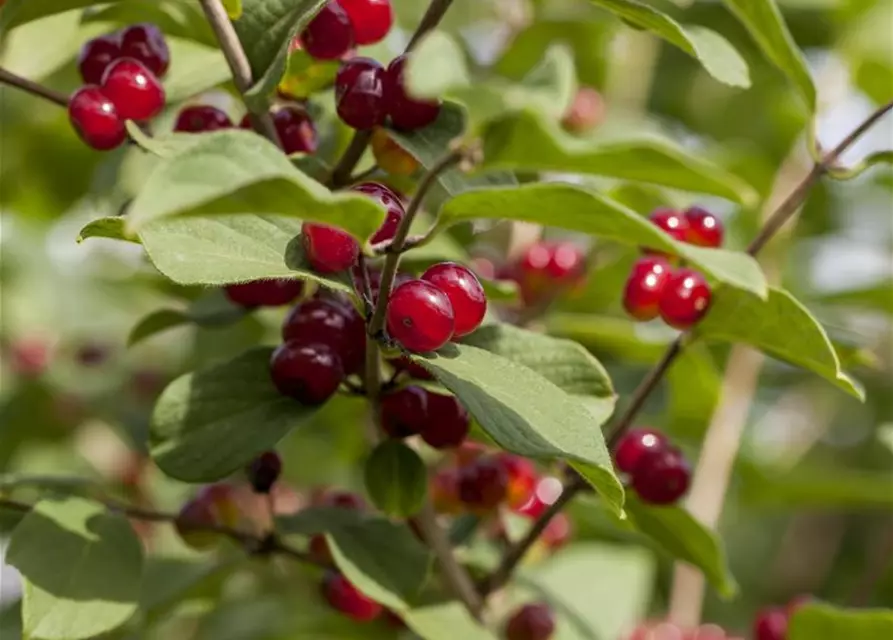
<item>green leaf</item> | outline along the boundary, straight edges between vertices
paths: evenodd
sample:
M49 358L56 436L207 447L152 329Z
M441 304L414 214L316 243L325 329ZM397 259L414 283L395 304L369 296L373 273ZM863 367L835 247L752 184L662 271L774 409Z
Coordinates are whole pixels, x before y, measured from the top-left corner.
M212 137L217 137L221 131L197 133L182 133L174 132L151 136L146 134L139 125L132 120L128 120L125 124L129 137L141 148L148 152L161 158L170 158L186 152L195 145Z
M893 609L842 609L819 603L809 603L797 609L791 617L786 638L792 640L889 640L893 635Z
M24 635L35 640L76 640L93 637L115 629L124 623L136 612L140 593L140 579L143 561L141 545L127 519L110 513L100 504L80 498L71 497L60 500L43 500L25 517L13 533L6 560L20 571L24 579L23 617Z
M45 17L76 9L87 7L96 4L96 0L7 0L0 10L0 34L4 33L11 28ZM117 0L105 0L112 3Z
M197 136L198 140L186 154L175 155L158 163L131 204L127 218L127 229L136 230L162 218L180 215L209 216L244 214L291 216L338 226L363 242L376 231L384 219L384 209L368 198L356 193L333 193L295 168L276 146L254 133L240 130L224 130L211 135Z
M747 29L767 57L787 76L797 89L810 112L816 111L816 92L806 63L787 27L775 0L725 0L725 3Z
M478 190L462 194L447 202L441 211L439 224L444 226L475 219L506 219L528 222L578 231L633 246L643 246L666 251L683 257L715 280L760 296L766 296L767 288L765 277L756 261L743 253L697 247L676 241L639 214L591 190L567 184L554 183L524 184L512 189L495 188Z
M622 512L623 488L614 473L613 466L596 421L585 405L531 369L479 348L463 344L450 344L434 354L412 358L431 371L444 386L455 394L493 440L502 447L517 454L535 458L567 460L597 489L611 509L618 513Z
M405 613L404 620L409 627L424 640L454 640L458 638L465 640L496 640L496 636L476 622L461 603L454 601L439 603L411 609Z
M281 533L309 536L330 531L347 526L358 526L369 519L368 515L358 510L332 507L308 507L293 515L277 517L277 530Z
M151 336L171 328L185 324L193 324L206 327L216 327L229 325L245 317L247 313L246 309L231 303L221 291L211 291L192 302L188 309L184 310L168 309L162 309L149 314L139 321L131 331L128 338L128 348Z
M852 166L835 168L833 166L829 171L829 175L835 179L842 180L850 180L859 176L872 167L879 164L893 165L893 150L884 150L869 154L860 161Z
M296 98L308 98L314 93L333 85L340 63L336 61L326 61L313 59L304 49L296 49L288 54L285 73L278 85L280 91Z
M424 503L427 493L427 470L424 463L416 452L397 440L386 440L376 447L366 462L364 471L366 490L376 507L384 513L397 518L407 518L418 512Z
M140 320L133 328L128 337L127 346L131 347L152 336L172 328L186 324L190 324L192 320L189 315L185 312L172 309L162 309L151 313Z
M125 229L125 221L123 217L117 216L98 218L90 222L82 228L77 238L77 242L81 244L86 238L99 237L122 240L139 244L139 239L136 237L127 233Z
M141 610L148 611L180 599L192 589L225 566L221 564L203 559L192 559L154 556L147 559L143 569L140 602Z
M699 61L707 72L719 81L732 86L747 88L751 85L747 64L734 47L720 35L713 31L702 27L694 26L685 27L659 11L647 5L631 0L591 0L592 3L609 11L632 25L645 29L672 44Z
M486 131L484 150L484 167L516 171L543 171L591 174L644 182L695 192L720 196L736 202L750 204L756 200L756 193L750 186L728 172L661 139L640 137L633 139L608 140L582 139L568 135L556 124L529 112L522 112L494 122Z
M824 329L805 307L786 291L771 287L767 300L763 301L744 291L729 289L722 289L716 292L707 315L697 328L697 334L709 339L749 344L774 357L809 370L823 377L858 399L865 399L860 385L841 370L839 358Z
M310 419L316 412L316 407L308 407L280 394L269 379L269 362L272 349L259 347L228 362L176 378L164 391L157 402L152 416L150 436L151 454L156 463L167 475L188 482L205 482L217 480L241 468L262 452L271 448L290 431Z

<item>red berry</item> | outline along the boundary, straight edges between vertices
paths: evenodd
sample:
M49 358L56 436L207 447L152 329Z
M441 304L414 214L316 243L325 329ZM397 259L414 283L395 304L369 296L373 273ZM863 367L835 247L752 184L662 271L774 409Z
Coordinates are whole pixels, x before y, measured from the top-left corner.
M289 155L295 153L304 153L313 154L317 149L317 131L311 118L305 110L295 106L287 106L280 109L273 114L273 121L284 152ZM248 128L252 128L249 119Z
M158 27L153 24L146 23L132 25L124 30L121 36L121 56L133 58L140 62L155 75L159 78L164 76L170 64L170 52L163 34Z
M546 267L547 274L556 281L568 284L572 284L585 274L585 256L581 248L572 242L559 242L552 245L550 259Z
M347 14L336 0L329 0L306 27L300 36L301 45L306 52L314 58L322 60L335 60L340 58L354 46L354 31Z
M492 456L483 456L460 469L458 481L458 492L460 500L473 511L486 512L493 510L506 498L508 486L508 478L504 465L496 458Z
M585 257L581 249L572 242L553 243L540 241L529 246L518 263L515 276L519 284L522 298L526 304L532 304L549 295L554 295L556 288L564 288L578 284L586 273Z
M487 308L487 300L482 285L473 272L463 266L450 262L433 265L420 278L429 282L444 292L449 299L453 309L455 321L454 338L458 338L471 333L479 327L484 318Z
M506 469L508 479L507 502L510 508L519 508L526 504L534 495L539 478L536 468L532 461L520 456L508 453L501 453L496 456Z
M383 124L386 118L384 88L385 71L381 64L371 58L357 57L342 63L335 80L335 97L337 113L343 122L354 129L370 129Z
M470 419L467 411L455 396L427 392L427 415L424 423L419 430L423 440L430 446L437 449L457 447L464 441L468 434L470 427Z
M385 77L384 90L386 109L394 127L403 130L414 130L427 126L436 120L440 110L440 101L421 100L410 97L406 90L404 72L407 58L405 54L394 59L388 67Z
M688 231L688 222L684 215L677 211L666 208L658 208L649 217L650 221L667 233L676 240L685 242ZM646 251L646 253L660 253L655 251Z
M687 223L687 227L684 239L688 243L700 246L715 248L722 246L724 231L723 226L720 220L710 212L700 207L691 207L684 212L684 217Z
M689 486L691 473L690 467L679 450L672 448L647 451L639 460L632 477L632 485L642 500L647 503L658 505L666 505L674 503L685 494Z
M426 426L429 408L429 393L420 387L414 386L410 386L385 394L381 397L380 410L380 415L382 427L391 438L403 438L417 434Z
M120 146L125 140L127 136L124 122L119 115L114 103L103 91L100 87L89 85L78 90L70 97L68 110L71 123L83 141L92 148L99 150L109 150Z
M385 221L369 241L374 244L391 240L394 236L400 223L406 214L402 203L393 191L386 186L378 183L367 182L351 187L351 190L366 194L381 205L387 212Z
M287 279L283 279L251 281L246 283L229 285L224 289L227 298L235 304L248 308L281 306L289 303L301 295L303 288L303 282L296 279Z
M635 474L636 467L649 452L662 451L668 448L668 441L665 435L655 430L643 428L635 428L626 432L619 441L614 452L615 463L619 471L628 474Z
M523 606L514 613L508 621L506 627L506 640L549 640L555 632L555 622L553 613L550 607L543 603L532 603Z
M269 493L281 474L282 468L282 461L279 455L274 451L267 451L256 457L249 465L246 470L246 474L254 491L258 493Z
M694 270L682 268L672 273L664 285L659 301L659 313L665 323L677 329L684 330L689 328L701 320L708 310L712 296L710 287L701 274Z
M382 606L362 593L340 573L331 572L324 578L323 587L323 594L328 603L335 609L352 619L359 622L367 622L375 619L384 611Z
M99 85L106 69L114 60L122 57L120 41L120 36L117 32L90 40L83 45L79 53L77 63L80 74L85 84Z
M277 347L271 358L270 371L273 382L281 394L294 398L306 405L318 405L323 403L335 393L345 376L340 358L332 347L324 344L289 341Z
M360 248L358 243L352 236L338 228L323 224L305 222L302 226L302 232L307 258L312 268L316 271L323 274L334 273L346 270L353 266L359 255Z
M404 373L413 378L420 380L434 380L435 376L428 371L422 366L414 362L410 359L404 356L393 359L387 361L398 372Z
M338 0L351 21L354 31L356 45L367 45L374 44L384 39L393 25L394 15L391 0Z
M623 298L623 305L628 314L637 320L644 321L656 318L659 314L659 299L664 287L670 276L672 268L667 260L659 256L648 256L640 259L635 263L626 282Z
M334 300L319 298L313 298L294 307L289 313L282 326L282 336L284 341L301 340L325 344L332 348L339 356L346 374L357 372L363 366L365 345L365 326L362 319L351 305L344 305Z
M196 105L184 108L179 114L174 127L174 132L203 132L231 128L233 124L228 115L223 111L215 107L207 105Z
M550 506L556 502L563 492L563 484L558 478L550 476L541 478L537 481L534 490L526 502L521 505L514 508L517 513L521 514L533 519L540 517L546 510Z
M447 343L453 335L454 325L453 309L447 295L437 287L423 280L413 280L400 285L393 290L389 299L386 313L387 329L391 338L399 342L408 350L414 352L428 352L437 350Z
M561 124L567 130L574 133L584 133L594 128L604 120L606 109L605 100L595 88L583 86L579 88L570 107L562 119Z
M788 615L784 608L776 607L771 607L759 611L754 623L754 640L785 640L787 634L788 622Z
M120 118L141 121L150 119L158 114L163 109L165 101L165 92L155 75L137 60L130 58L122 58L109 65L103 77L102 86L103 92L114 102Z

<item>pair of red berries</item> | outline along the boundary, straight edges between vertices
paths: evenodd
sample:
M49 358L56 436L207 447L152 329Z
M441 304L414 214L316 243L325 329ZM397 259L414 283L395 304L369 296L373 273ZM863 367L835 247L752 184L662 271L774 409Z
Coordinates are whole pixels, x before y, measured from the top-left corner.
M375 44L385 38L393 25L394 15L391 0L329 0L308 24L298 38L300 45L311 57L322 60L335 60L340 59L352 51L355 46Z
M380 422L385 432L392 438L404 438L418 434L430 446L437 449L458 447L465 439L471 426L468 412L454 396L432 392L419 386L411 385L382 395L380 402Z
M529 246L514 265L508 269L504 276L517 282L522 300L527 305L533 305L550 298L560 292L578 286L584 279L586 268L586 261L582 249L571 241L537 241ZM497 277L501 274L495 273Z
M550 606L544 603L530 603L524 605L515 611L508 620L505 627L505 640L549 640L554 636L556 624L554 614Z
M691 477L691 469L684 456L678 448L671 446L665 435L655 430L639 428L629 430L619 441L614 452L614 458L618 470L630 477L633 488L644 502L657 505L668 505L677 502L688 490Z

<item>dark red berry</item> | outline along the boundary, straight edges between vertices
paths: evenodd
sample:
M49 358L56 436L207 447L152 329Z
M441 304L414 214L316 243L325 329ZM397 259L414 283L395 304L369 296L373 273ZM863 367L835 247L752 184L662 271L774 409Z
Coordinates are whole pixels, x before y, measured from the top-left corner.
M329 0L306 27L299 37L303 49L314 58L322 60L335 60L340 58L354 46L354 31L347 14L336 0Z
M467 437L470 427L470 420L468 412L455 396L427 392L427 414L426 419L420 430L422 438L429 446L438 449L452 448L460 445Z
M356 45L367 45L374 44L384 39L393 25L394 15L391 0L337 0L347 14L353 26Z
M281 474L282 468L282 461L279 455L274 451L267 451L256 457L249 465L246 471L249 481L254 491L258 493L269 493Z
M403 438L418 434L427 426L429 407L429 396L433 395L420 387L414 386L409 386L386 394L381 397L380 410L381 425L385 432L392 438Z
M335 393L345 376L341 360L333 348L325 344L290 341L278 346L271 357L270 370L272 380L280 393L296 399L305 405L318 405L323 403Z
M713 248L720 247L723 241L724 230L721 221L709 211L699 207L691 207L684 212L684 217L687 223L687 227L684 239L688 243L700 246Z
M362 593L340 573L331 572L324 578L323 589L323 594L330 606L352 619L359 622L366 622L371 621L379 617L383 610L382 606Z
M231 128L233 124L228 115L223 111L215 107L207 105L197 105L184 108L179 114L174 127L175 132L194 133Z
M659 300L664 287L670 276L672 268L667 260L659 256L648 256L640 259L634 264L625 286L623 297L623 305L628 314L637 320L644 321L656 318L659 314Z
M318 149L317 132L314 124L309 114L304 110L296 106L287 106L280 109L273 114L274 124L285 154L302 153L312 154Z
M482 456L460 469L458 481L458 492L460 500L472 511L485 512L493 510L506 498L508 486L508 477L504 465L496 458L492 456Z
M668 208L658 208L649 217L650 221L668 234L676 240L685 242L688 231L688 221L682 213ZM645 251L648 253L660 253L655 251Z
M433 266L426 270L420 278L431 283L443 291L449 299L453 309L455 322L454 331L454 338L462 337L476 330L483 320L487 309L487 300L482 285L473 272L461 265L450 262L444 262Z
M650 452L665 450L668 446L668 441L665 435L658 431L645 428L634 428L626 432L617 444L614 454L616 465L619 471L628 474L634 474L637 466L646 454Z
M156 76L160 78L164 76L170 64L170 52L163 34L158 27L153 24L146 23L132 25L124 30L121 36L121 57L129 57L139 61Z
M550 607L543 603L532 603L523 606L512 615L506 625L506 640L550 640L555 630L555 623L554 616Z
M119 33L113 33L90 40L83 45L79 53L77 63L80 74L85 84L99 85L106 69L114 60L122 57Z
M335 80L335 97L337 113L343 122L354 129L370 129L384 124L386 117L384 89L385 71L381 64L371 58L357 57L342 63Z
M422 366L414 362L410 359L404 356L389 360L388 361L396 371L406 374L412 378L420 380L434 380L435 376L428 371Z
M754 622L754 640L785 640L787 632L789 618L787 613L784 608L778 607L770 607L759 611Z
M98 150L109 150L120 146L125 140L127 136L124 122L118 113L114 103L103 91L100 87L89 85L80 89L70 96L68 109L70 121L82 140L91 147Z
M687 462L681 452L673 448L668 448L660 450L650 450L644 453L639 459L632 477L632 485L642 500L647 503L659 505L673 504L686 493L690 482L691 471Z
M446 294L434 285L422 280L413 280L400 285L393 290L389 299L386 313L387 329L391 338L397 341L410 351L420 353L434 351L446 344L453 335L454 325L454 316L452 306Z
M406 90L404 73L407 59L405 54L394 59L388 67L385 77L385 84L384 88L386 109L394 128L410 131L424 127L432 123L438 116L440 109L440 101L422 100L410 97Z
M131 58L122 58L111 63L104 74L102 84L103 92L114 102L120 118L140 121L152 119L163 109L165 101L165 91L155 75L141 63Z
M659 313L665 323L677 329L684 330L691 327L704 317L709 307L712 295L710 287L702 275L696 271L683 268L672 273L664 285L659 301Z
M240 121L238 125L240 129L248 130L252 130L253 128L250 115L246 113Z
M302 226L302 234L307 258L312 268L316 271L323 274L340 272L351 268L356 262L359 255L360 248L358 243L352 236L338 228L322 224L305 222Z
M386 186L378 183L367 182L351 187L351 190L364 193L384 207L387 213L385 220L382 225L369 240L374 244L391 240L394 236L400 223L406 214L402 203L393 191Z
M301 295L303 288L303 282L296 279L277 279L273 280L262 280L239 284L227 285L224 290L227 298L235 304L246 308L282 306L291 302Z
M365 327L362 319L352 306L339 303L334 300L315 298L306 301L294 307L287 316L282 327L282 336L284 341L301 340L321 343L330 346L338 353L347 374L357 372L363 363L365 346Z

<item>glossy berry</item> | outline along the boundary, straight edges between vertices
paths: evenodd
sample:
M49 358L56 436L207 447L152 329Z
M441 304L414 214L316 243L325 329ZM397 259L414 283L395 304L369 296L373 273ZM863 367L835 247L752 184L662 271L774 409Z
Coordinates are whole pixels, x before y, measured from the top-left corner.
M672 271L670 263L661 256L647 256L638 260L633 266L625 286L623 296L623 305L628 314L637 320L644 321L656 318L659 314L659 300L664 287L669 279Z
M70 96L68 108L69 116L72 125L83 141L92 148L99 150L109 150L120 146L125 140L127 136L124 122L119 115L114 103L103 91L100 87L89 85L80 89Z
M632 485L641 499L646 503L658 505L666 505L675 503L685 494L689 486L691 474L690 467L681 453L677 449L667 448L668 449L648 451L639 459L632 477Z
M770 607L759 611L754 621L753 636L754 640L785 640L787 632L789 617L784 608L776 607Z
M382 428L391 438L403 438L418 434L426 425L429 408L429 393L420 387L414 386L410 386L382 395L380 403L380 417Z
M614 454L615 462L618 470L627 474L634 474L637 466L649 452L662 451L668 448L668 441L665 435L658 431L645 428L634 428L626 432L617 444Z
M505 500L508 487L508 477L504 465L496 458L492 456L483 456L460 469L458 480L458 494L460 499L470 510L481 513L485 513L494 509Z
M434 380L435 376L428 371L422 366L416 363L404 356L398 357L387 361L397 372L404 373L410 377L420 380Z
M157 26L147 23L133 25L125 29L121 35L121 56L132 58L139 61L157 77L162 78L167 72L170 62L170 52L163 34Z
M386 217L381 226L369 240L374 244L391 240L394 236L400 223L405 216L405 210L401 202L391 189L379 183L366 182L352 187L350 189L367 195L381 205L386 211Z
M535 242L527 248L519 261L516 269L515 278L518 282L523 301L528 304L532 304L544 298L554 295L557 289L571 287L581 282L586 270L585 257L581 248L571 242Z
M121 57L120 34L113 33L90 40L83 45L78 55L77 64L80 74L85 84L99 85L106 69L113 61Z
M650 221L676 240L684 242L686 239L688 231L688 221L682 213L668 208L658 208L649 217ZM647 253L659 253L654 251L647 251Z
M390 174L400 176L412 176L420 167L419 162L396 142L384 128L376 128L372 136L370 144L373 155L380 169Z
M323 594L328 603L336 610L348 617L359 622L367 622L378 618L383 612L382 606L361 592L340 573L331 572L326 575L323 584Z
M277 279L273 280L262 280L226 286L224 290L227 297L233 303L246 308L265 307L274 307L288 304L300 296L303 290L303 282L296 279Z
M427 392L427 412L426 419L420 430L422 438L429 446L438 449L457 447L464 441L468 434L470 427L470 420L468 412L455 396Z
M337 0L347 14L353 26L356 45L367 45L374 44L384 39L393 25L394 15L391 0Z
M691 207L684 212L684 217L687 223L687 227L685 235L685 242L699 246L715 248L722 246L724 232L723 225L719 219L707 210L699 207Z
M233 123L225 112L215 107L207 105L196 105L184 108L179 114L174 127L174 132L194 133L219 130L233 127Z
M284 152L289 155L295 153L304 153L311 154L317 151L318 142L316 128L309 114L304 110L296 106L286 106L276 111L273 115L274 124Z
M163 109L165 102L165 91L155 75L141 63L131 58L122 58L111 63L104 74L102 84L103 92L114 102L120 118L140 121L152 119Z
M312 268L316 271L324 274L340 272L348 269L356 263L360 249L358 242L347 233L335 227L322 224L305 222L302 226L302 234L307 258Z
M596 89L584 86L579 88L570 107L560 123L568 131L575 133L585 133L599 125L605 118L606 107L604 99Z
M271 357L270 370L272 380L281 394L291 397L306 405L318 405L323 403L335 393L345 376L342 363L336 351L328 345L317 343L307 343L300 341L290 341L278 346Z
M384 89L385 71L381 64L371 58L357 57L342 63L335 78L335 97L337 114L345 124L355 129L371 129L384 123L386 118Z
M273 486L279 478L282 470L282 461L279 455L274 451L267 451L256 457L249 465L246 470L246 474L252 487L255 492L264 494L269 493Z
M365 327L362 319L349 303L343 304L337 301L317 297L295 306L289 313L282 326L282 336L284 341L299 340L310 341L328 345L339 355L346 374L354 373L362 366L364 358L365 342Z
M496 456L505 469L508 480L506 499L508 506L514 509L526 504L534 496L539 478L536 468L532 461L517 455L506 453L501 453Z
M454 339L470 334L478 328L483 320L487 309L487 300L482 285L473 272L461 265L450 262L435 264L424 272L421 279L431 283L444 292L449 299L453 310L455 323L454 330Z
M507 640L548 640L553 636L555 629L555 621L553 613L550 607L543 603L532 603L523 606L514 613L507 622L505 631Z
M355 44L353 27L347 14L337 1L329 0L306 27L300 36L300 41L303 48L311 57L322 60L337 60L349 51Z
M710 287L702 275L696 271L683 268L672 273L664 285L659 301L659 313L665 323L677 329L686 330L701 320L708 310L712 296Z
M389 65L386 73L384 86L386 109L394 128L410 131L424 127L435 121L440 111L440 101L422 100L410 97L406 90L405 67L408 57L404 54L394 59Z
M434 351L446 344L453 335L454 325L454 316L452 307L448 297L442 290L424 280L411 280L395 288L392 292L387 306L386 317L387 329L391 338L397 341L410 351L420 353Z

